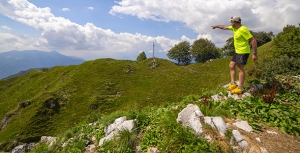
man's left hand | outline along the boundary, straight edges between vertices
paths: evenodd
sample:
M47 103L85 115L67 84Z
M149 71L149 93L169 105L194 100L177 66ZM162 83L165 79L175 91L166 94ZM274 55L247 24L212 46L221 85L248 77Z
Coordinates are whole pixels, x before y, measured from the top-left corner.
M255 61L258 59L258 56L254 54L252 56L252 60Z

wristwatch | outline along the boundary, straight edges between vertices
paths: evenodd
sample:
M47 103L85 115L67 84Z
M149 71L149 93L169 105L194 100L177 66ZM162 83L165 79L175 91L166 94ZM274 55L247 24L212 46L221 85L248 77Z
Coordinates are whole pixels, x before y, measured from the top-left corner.
M254 55L258 55L257 54L256 50L255 52L253 52Z

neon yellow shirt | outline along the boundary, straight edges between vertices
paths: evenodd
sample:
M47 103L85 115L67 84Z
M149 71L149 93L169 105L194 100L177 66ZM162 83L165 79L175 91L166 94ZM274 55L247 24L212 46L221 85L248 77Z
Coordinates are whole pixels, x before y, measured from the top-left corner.
M238 29L236 29L231 26L227 27L233 32L234 42L235 52L238 54L243 54L250 53L250 48L248 40L252 37L253 37L252 35L246 26L242 26Z

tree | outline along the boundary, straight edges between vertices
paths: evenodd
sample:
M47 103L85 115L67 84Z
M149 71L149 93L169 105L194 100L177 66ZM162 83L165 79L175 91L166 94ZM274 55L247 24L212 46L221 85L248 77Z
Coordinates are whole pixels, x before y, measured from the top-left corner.
M227 38L226 43L222 49L223 52L225 52L225 54L229 56L233 56L235 52L234 43L233 37L232 37L228 39Z
M278 56L286 55L289 57L294 57L299 58L300 56L300 25L299 23L299 27L297 27L293 25L288 25L282 29L284 30L278 34L274 39L274 41L273 43L275 47L274 54L275 57L280 57Z
M145 52L143 52L145 51L141 52L138 56L136 60L138 61L142 61L146 59L147 59Z
M176 45L172 48L169 50L167 54L168 58L175 60L179 63L176 64L181 64L185 65L190 64L191 60L192 60L190 52L190 43L186 41L182 41L184 42L181 42L177 45Z
M260 31L261 32L256 32L250 31L254 38L256 39L257 43L257 47L261 46L271 41L272 41L272 40L274 37L273 32L268 32L268 33Z
M192 57L194 58L196 62L204 62L210 59L215 59L220 57L220 53L219 53L217 48L214 43L213 43L209 40L205 38L200 38L194 42L192 46L191 53Z

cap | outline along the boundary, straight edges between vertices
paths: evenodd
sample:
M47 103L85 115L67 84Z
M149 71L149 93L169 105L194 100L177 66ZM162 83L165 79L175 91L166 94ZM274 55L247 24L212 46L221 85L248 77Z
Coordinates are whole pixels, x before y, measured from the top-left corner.
M232 19L229 20L229 22L233 21L234 22L241 22L241 18L238 16L234 16L230 18Z

